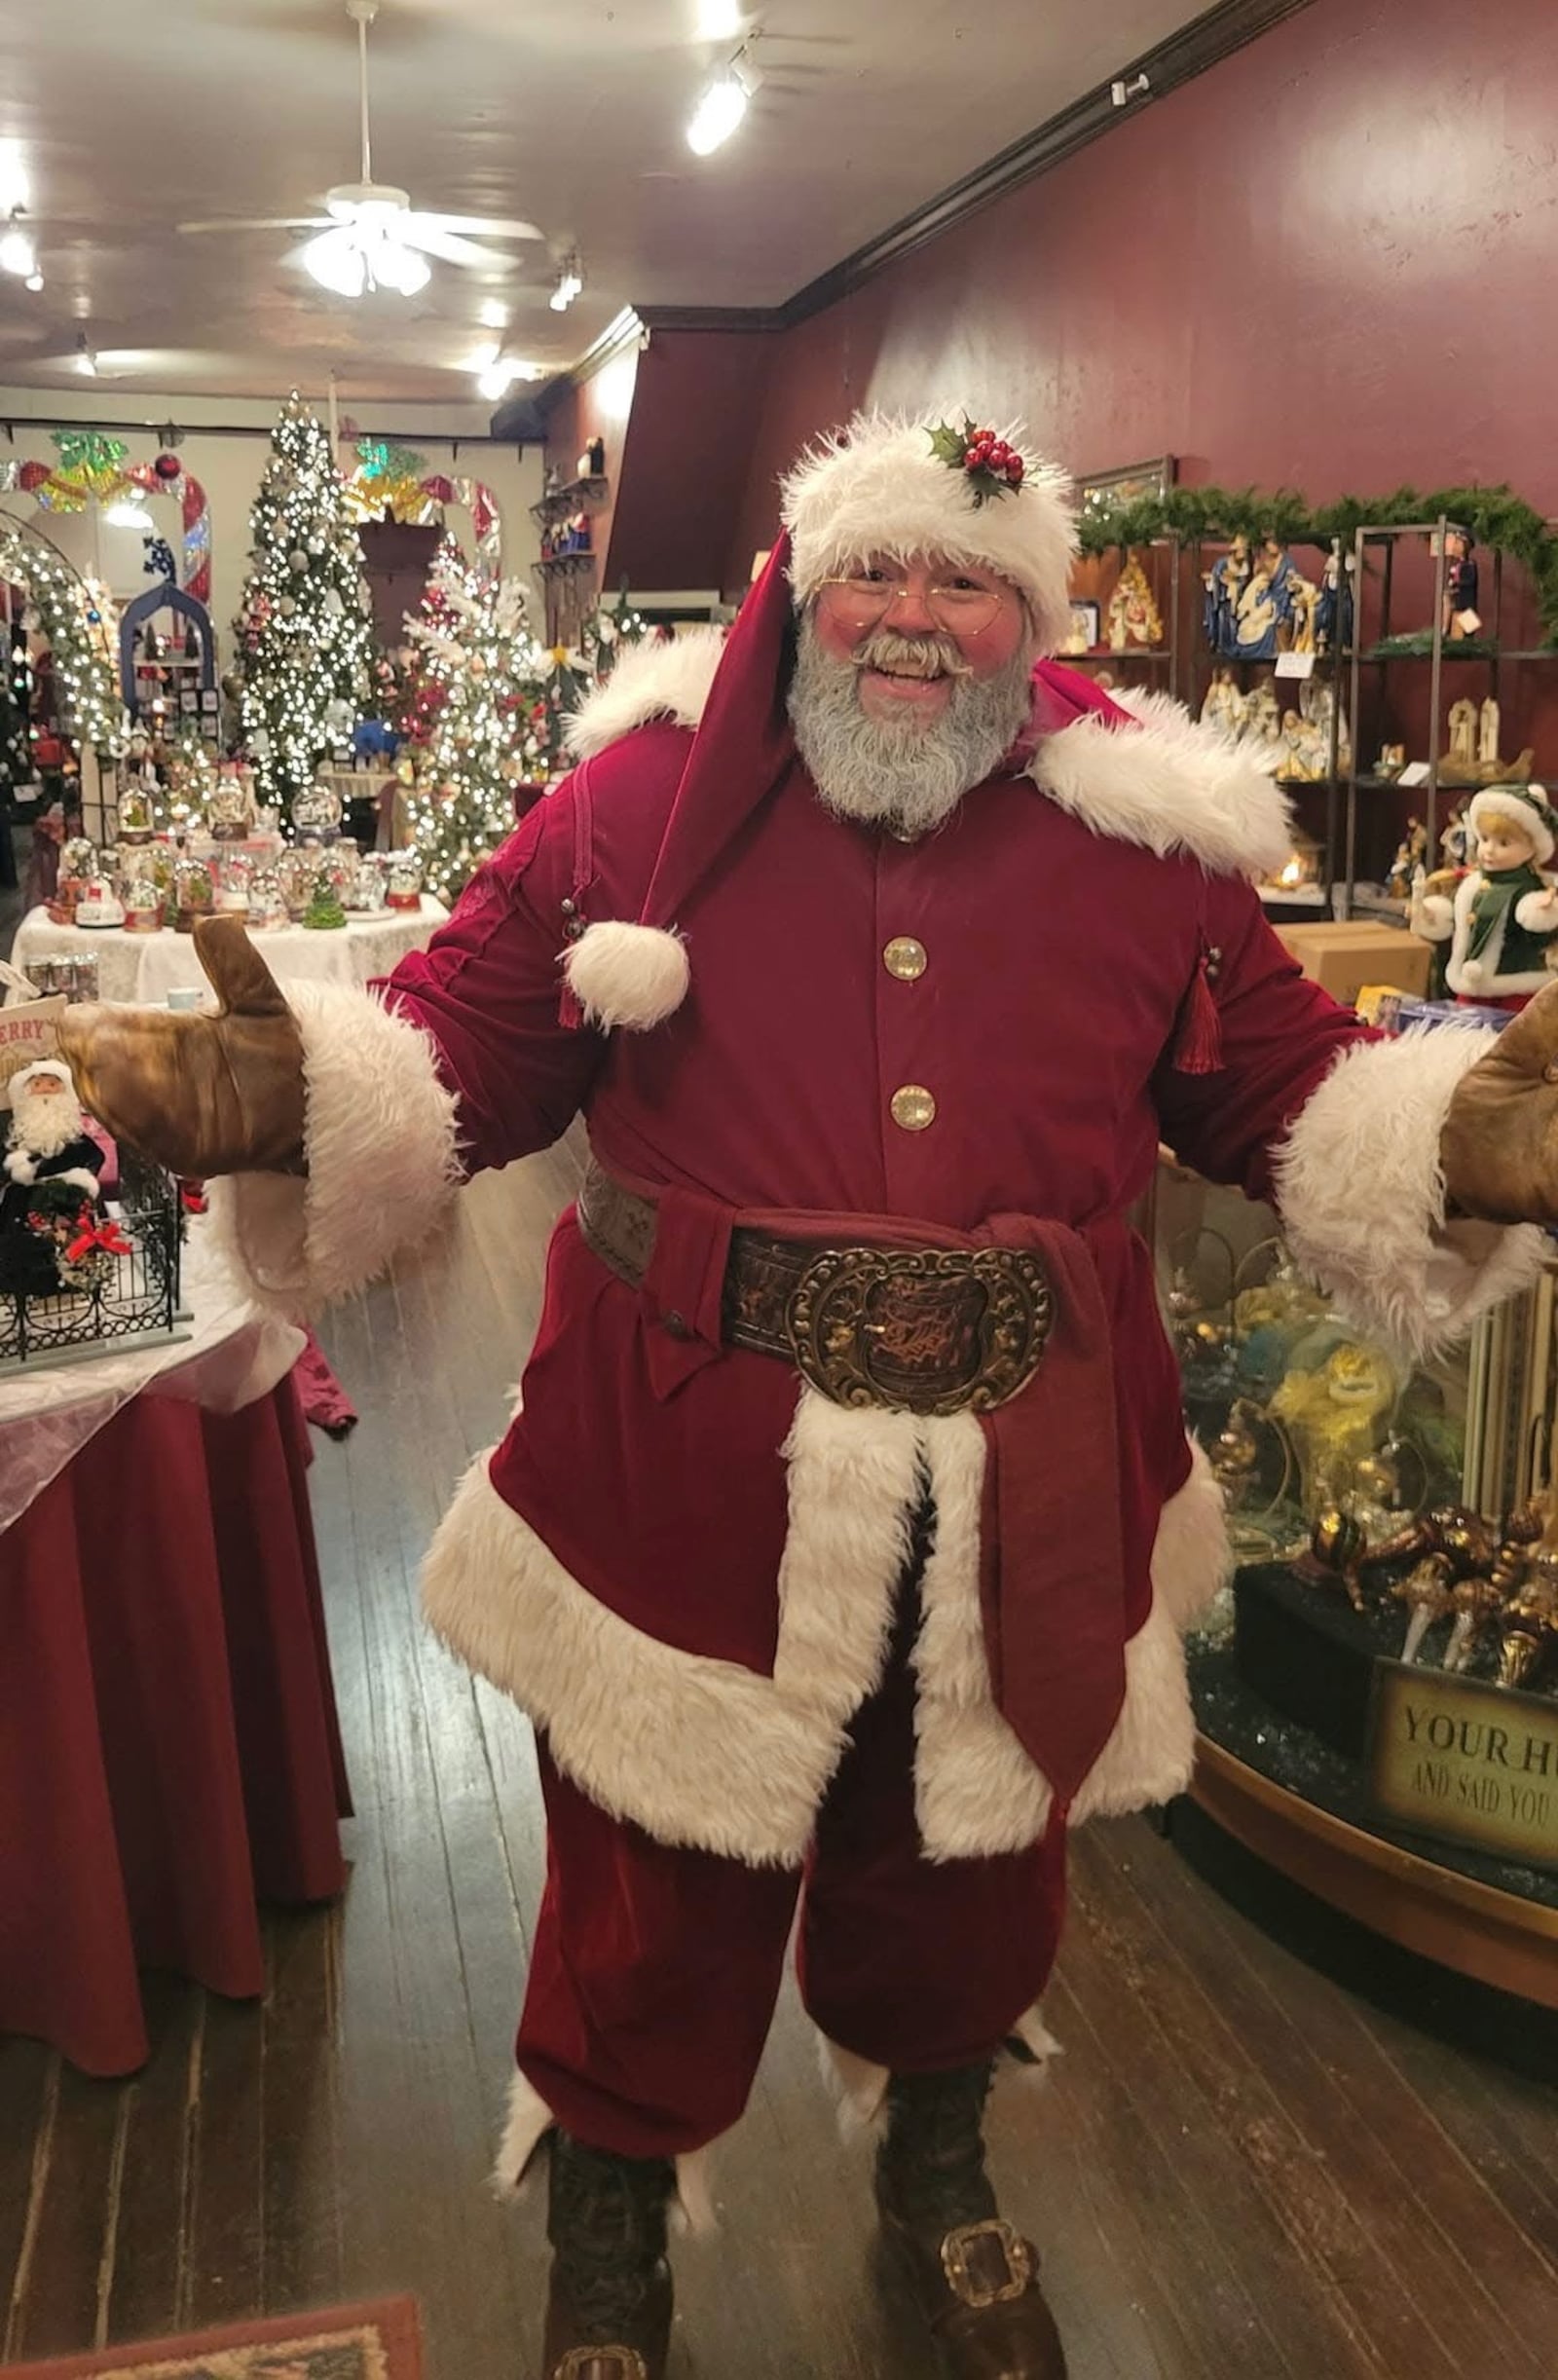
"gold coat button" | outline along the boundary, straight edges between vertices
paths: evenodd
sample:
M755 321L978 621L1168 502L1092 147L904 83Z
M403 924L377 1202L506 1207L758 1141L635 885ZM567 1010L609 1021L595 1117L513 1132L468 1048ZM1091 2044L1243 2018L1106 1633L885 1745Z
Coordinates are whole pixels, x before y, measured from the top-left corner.
M890 1111L894 1120L902 1129L911 1132L923 1131L934 1121L937 1110L936 1099L929 1090L919 1085L905 1085L896 1090L890 1101Z
M928 963L927 954L923 945L913 937L902 936L891 939L883 949L883 962L889 974L900 981L915 981L924 974Z

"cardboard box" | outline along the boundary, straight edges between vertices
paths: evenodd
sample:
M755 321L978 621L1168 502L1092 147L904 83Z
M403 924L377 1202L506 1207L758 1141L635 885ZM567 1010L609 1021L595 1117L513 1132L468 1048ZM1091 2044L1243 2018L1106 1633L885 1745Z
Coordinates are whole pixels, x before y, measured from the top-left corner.
M1344 1005L1353 1006L1364 985L1389 985L1408 995L1421 996L1428 990L1431 948L1404 930L1363 919L1347 922L1301 923L1277 927L1279 939L1303 971Z

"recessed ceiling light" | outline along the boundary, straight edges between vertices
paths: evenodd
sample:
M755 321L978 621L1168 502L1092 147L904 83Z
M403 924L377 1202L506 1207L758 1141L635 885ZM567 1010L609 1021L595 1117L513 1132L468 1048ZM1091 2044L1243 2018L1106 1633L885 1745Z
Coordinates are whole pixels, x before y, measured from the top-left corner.
M44 278L42 272L35 269L27 278L24 285L28 290L36 293L42 290L45 285Z
M483 302L479 310L478 319L484 328L500 332L507 327L508 316L506 307L500 301L490 298Z
M735 0L696 0L696 26L698 38L705 41L717 42L737 39L744 30L743 12Z

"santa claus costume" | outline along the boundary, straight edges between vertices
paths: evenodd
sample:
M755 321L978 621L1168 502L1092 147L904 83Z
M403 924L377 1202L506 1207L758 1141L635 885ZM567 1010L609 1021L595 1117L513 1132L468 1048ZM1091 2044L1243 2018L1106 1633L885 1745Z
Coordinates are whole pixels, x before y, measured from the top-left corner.
M307 1081L307 1176L237 1173L214 1193L228 1246L262 1294L302 1305L341 1294L435 1224L462 1177L548 1145L582 1110L594 1156L584 1196L558 1225L520 1412L463 1481L425 1568L431 1625L537 1722L550 1852L501 2170L512 2181L549 2137L556 2264L545 2370L598 2380L661 2372L670 2304L663 2217L675 2169L695 2213L700 2153L742 2114L798 1900L801 1990L850 2103L883 2122L876 2179L882 2215L954 2373L1056 2376L1064 2368L1028 2246L1000 2217L983 2170L980 2115L998 2055L1044 2056L1039 2001L1060 1931L1066 1829L1179 1792L1194 1747L1179 1632L1225 1575L1224 1516L1204 1456L1188 1441L1146 1248L1128 1223L1165 1139L1205 1174L1278 1201L1293 1252L1364 1320L1426 1350L1536 1273L1539 1235L1446 1223L1439 1132L1484 1033L1379 1043L1296 971L1267 927L1252 882L1290 848L1282 796L1256 765L1158 699L1124 710L1068 670L1040 662L1025 732L929 834L844 818L820 799L792 724L794 675L828 587L929 556L960 598L959 564L1019 591L1039 654L1063 641L1074 536L1062 476L1026 456L983 474L937 424L867 418L806 458L785 489L785 534L733 631L632 656L578 721L575 768L472 882L448 924L374 996L321 985L291 988Z
M18 1069L9 1083L10 1119L0 1170L0 1292L16 1296L48 1297L61 1288L56 1242L47 1229L39 1229L32 1217L75 1212L97 1206L106 1153L88 1130L67 1064L47 1059Z

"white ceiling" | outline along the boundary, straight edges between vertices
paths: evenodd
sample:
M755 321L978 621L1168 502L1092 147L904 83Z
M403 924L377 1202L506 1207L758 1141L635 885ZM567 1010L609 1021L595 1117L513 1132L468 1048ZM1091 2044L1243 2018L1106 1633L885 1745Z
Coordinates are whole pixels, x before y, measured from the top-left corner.
M712 160L692 157L683 131L699 86L735 45L699 38L709 24L737 15L723 0L385 0L369 40L376 178L406 186L418 207L533 219L547 244L511 245L491 279L441 263L417 298L334 299L282 260L293 237L281 231L180 239L172 226L188 218L308 214L330 185L356 179L355 33L339 0L190 0L179 10L120 0L69 0L65 12L11 0L0 44L0 140L18 144L47 281L41 294L0 275L0 384L81 390L71 353L85 326L106 371L98 387L255 397L322 387L333 368L346 398L467 399L484 300L509 310L506 350L551 368L575 361L625 304L773 305L1203 12L1175 0L766 0L756 56L764 76L746 127ZM566 317L547 309L559 257L578 249L587 292Z

